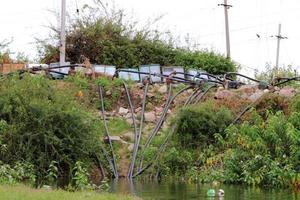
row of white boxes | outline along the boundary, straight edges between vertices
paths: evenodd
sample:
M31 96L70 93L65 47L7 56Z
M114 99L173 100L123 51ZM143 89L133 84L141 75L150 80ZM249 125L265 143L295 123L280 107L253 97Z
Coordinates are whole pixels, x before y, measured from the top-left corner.
M150 64L148 65L143 65L138 68L123 68L123 70L148 73L168 75L174 71L182 73L186 73L188 74L195 75L199 72L205 72L198 70L194 69L190 69L186 70L181 66L161 66L158 64ZM142 81L145 76L148 76L144 74L120 71L118 74L120 78L126 80L130 80L138 82ZM115 66L107 65L102 65L94 64L92 65L94 68L96 73L102 73L111 76L115 75L116 71L116 67ZM164 80L160 77L151 75L151 80L156 83L162 82ZM191 80L194 78L191 76L187 76L187 77L183 74L177 74L176 77L184 78L187 79ZM69 70L69 66L65 68L52 70L66 73L67 74ZM59 65L59 63L52 63L49 67L54 67ZM76 67L76 71L80 71L84 69L80 67ZM201 78L209 78L205 75L201 75Z
M192 75L196 75L199 72L205 72L198 70L194 69L184 70L184 67L178 66L162 66L154 64L149 64L151 65L143 65L138 68L123 68L123 71L124 70L147 73L168 75L174 71L182 73L187 73ZM118 74L120 78L126 80L130 80L138 82L148 75L136 73L130 72L126 72L120 71ZM98 65L93 65L95 69L95 72L105 73L106 74L112 76L114 75L116 71L116 67L114 66ZM151 75L151 80L156 83L162 82L164 80L160 77ZM186 78L184 74L177 74L176 77L185 78L190 80L194 78L193 77L188 75ZM204 78L208 78L205 74L200 77Z

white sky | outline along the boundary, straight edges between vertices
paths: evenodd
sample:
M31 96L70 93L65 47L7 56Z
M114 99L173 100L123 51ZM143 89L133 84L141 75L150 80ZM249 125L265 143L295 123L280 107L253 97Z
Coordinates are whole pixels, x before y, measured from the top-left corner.
M280 65L286 65L291 64L296 67L300 66L300 28L299 24L300 18L300 0L228 0L228 3L233 5L233 8L229 9L230 31L231 43L231 55L234 60L245 66L244 70L253 73L252 68L262 70L267 62L275 63L276 49L276 39L269 36L273 35L277 35L278 28L278 24L282 22L282 35L288 37L289 39L281 41ZM201 48L205 48L212 49L224 55L225 53L224 14L223 7L218 7L218 3L223 3L223 0L118 0L114 0L117 7L123 9L143 24L149 18L154 18L164 14L164 18L158 22L155 26L164 30L168 29L176 35L181 35L183 39L187 34L197 42ZM12 0L6 1L2 0L0 16L0 41L7 39L13 38L13 42L11 45L12 52L24 52L32 58L36 56L36 50L34 41L34 37L45 38L50 31L44 26L52 22L57 25L55 18L48 10L59 10L61 0ZM79 7L91 0L67 0L68 7L71 8L68 12L75 12L74 6L78 3ZM260 34L261 38L257 38L256 34Z

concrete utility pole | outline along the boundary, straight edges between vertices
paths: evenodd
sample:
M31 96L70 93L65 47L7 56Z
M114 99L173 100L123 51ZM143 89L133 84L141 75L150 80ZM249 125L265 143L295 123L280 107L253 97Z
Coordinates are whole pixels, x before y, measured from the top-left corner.
M224 7L225 23L226 39L226 46L227 58L230 58L231 54L230 53L230 42L229 27L228 12L228 10L231 6L232 8L232 5L228 5L227 0L224 0L224 3L222 4L218 4L218 6L222 6Z
M278 29L278 35L272 36L270 37L276 37L277 39L277 46L276 57L276 61L275 70L276 74L278 73L279 65L280 49L280 41L283 39L288 39L287 37L283 37L281 34L281 24L279 24Z
M65 64L65 54L66 46L65 48L66 38L65 26L66 12L66 0L62 0L61 9L61 22L60 39L60 49L59 47L60 53L60 60L59 62L60 66L66 65Z

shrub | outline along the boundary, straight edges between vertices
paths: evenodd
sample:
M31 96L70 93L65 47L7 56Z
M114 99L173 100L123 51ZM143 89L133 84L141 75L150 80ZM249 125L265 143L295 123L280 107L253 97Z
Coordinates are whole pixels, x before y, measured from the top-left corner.
M227 152L224 159L225 179L228 182L235 183L239 182L252 185L275 186L283 187L288 186L295 175L295 173L299 173L299 158L300 153L299 148L300 140L299 129L295 128L281 112L277 112L276 114L269 114L266 121L259 121L255 124L250 124L246 122L239 126L232 126L226 130L228 148L234 149Z
M73 63L80 63L83 56L89 58L91 63L95 63L109 65L114 65L119 68L124 67L136 67L145 64L155 63L163 66L174 65L178 65L190 68L202 69L214 74L220 74L230 71L236 71L236 66L231 60L212 52L202 51L193 51L186 49L178 48L170 33L167 34L158 30L151 30L149 23L140 29L136 26L138 22L126 20L124 11L109 8L103 9L102 5L84 6L81 16L76 16L76 20L70 20L71 25L68 27L66 39L66 50L67 60ZM39 49L41 62L48 63L57 61L59 57L59 53L56 45L59 31L55 31L50 37L51 38L43 41L39 41ZM51 27L54 31L57 27Z
M182 146L187 147L195 147L203 145L213 144L215 140L215 134L218 133L222 134L226 127L231 123L233 118L230 111L224 107L217 107L210 102L207 102L202 104L190 106L182 109L178 114L177 119L175 123L177 123L177 127L175 136Z
M42 77L36 76L25 75L22 80L17 77L12 77L2 82L0 86L0 117L1 121L0 130L1 161L12 166L19 162L23 162L30 163L33 167L37 185L47 183L47 176L51 165L55 160L58 169L57 176L59 180L59 184L63 185L68 184L72 176L71 171L77 161L88 163L93 162L93 157L99 154L99 137L102 131L101 122L97 117L89 113L80 105L75 101L73 96L68 95L65 91L56 90L55 83ZM5 146L5 152L1 151Z

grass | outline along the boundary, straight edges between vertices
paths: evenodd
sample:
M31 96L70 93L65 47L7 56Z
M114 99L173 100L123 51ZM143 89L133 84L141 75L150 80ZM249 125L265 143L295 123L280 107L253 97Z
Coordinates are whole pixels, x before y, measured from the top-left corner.
M131 130L131 126L129 125L127 121L121 118L115 118L108 121L108 126L110 131L112 135L119 135L123 133L127 132Z
M0 185L0 199L7 200L129 200L138 199L127 195L123 195L104 193L97 193L92 191L76 192L69 192L61 190L34 189L31 188L23 185L9 186L2 185L1 187Z

